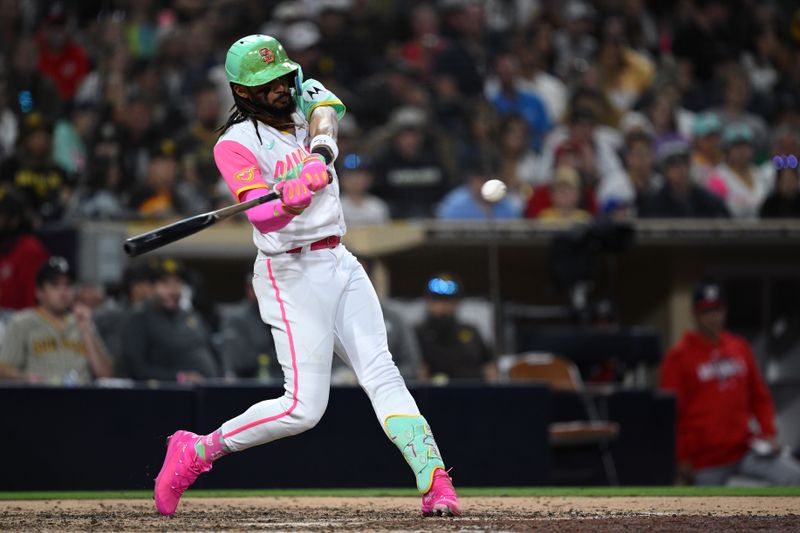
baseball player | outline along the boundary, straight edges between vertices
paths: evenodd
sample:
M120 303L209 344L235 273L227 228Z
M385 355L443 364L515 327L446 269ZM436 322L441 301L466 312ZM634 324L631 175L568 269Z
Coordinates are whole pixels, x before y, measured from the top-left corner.
M277 190L281 198L247 211L258 253L254 268L253 284L263 322L271 327L277 353L284 374L285 392L281 397L257 403L210 434L201 436L181 430L169 437L165 461L155 483L155 503L160 514L173 515L184 491L221 456L309 430L321 419L328 401L333 352L351 367L368 396L387 435L400 450L413 471L422 499L422 514L460 515L458 499L428 424L419 411L388 351L385 329L378 298L362 266L340 242L345 229L333 163L338 155L336 140L338 121L345 113L345 105L315 79L304 80L300 66L289 59L277 39L264 35L251 35L236 41L228 50L225 67L236 107L224 127L213 151L218 168L237 201L243 202Z

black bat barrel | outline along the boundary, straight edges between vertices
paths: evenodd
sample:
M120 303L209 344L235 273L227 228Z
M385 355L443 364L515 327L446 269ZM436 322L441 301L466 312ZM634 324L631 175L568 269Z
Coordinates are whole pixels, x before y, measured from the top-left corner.
M124 245L124 249L128 256L135 257L166 245L196 233L214 224L217 220L212 213L204 213L190 218L184 219L174 223L126 240Z

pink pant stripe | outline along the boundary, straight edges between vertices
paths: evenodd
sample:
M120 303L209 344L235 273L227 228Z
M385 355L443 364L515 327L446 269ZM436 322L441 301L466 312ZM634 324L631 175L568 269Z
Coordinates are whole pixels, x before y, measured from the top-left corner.
M281 312L282 319L286 327L290 349L293 373L293 397L291 406L285 411L279 414L252 422L229 432L222 437L228 438L241 432L261 424L279 419L288 415L295 409L298 402L297 396L298 392L298 375L295 348L291 328L286 315L284 303L280 296L280 292L275 279L271 266L271 259L267 259L267 268L269 277L275 292L275 297L279 304Z

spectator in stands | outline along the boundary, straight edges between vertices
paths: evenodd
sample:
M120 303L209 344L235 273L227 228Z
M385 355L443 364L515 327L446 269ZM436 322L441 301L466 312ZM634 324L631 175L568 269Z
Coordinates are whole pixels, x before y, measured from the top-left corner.
M25 116L18 152L0 164L0 182L16 189L22 193L32 208L38 221L51 222L59 220L64 213L66 202L71 192L71 185L65 172L54 163L52 156L52 125L36 112Z
M358 119L359 123L366 131L384 125L396 110L410 104L409 96L419 89L413 75L413 71L403 60L395 60L385 65L383 69L368 77L362 81L357 89L358 98L352 102L348 102L348 109L353 111Z
M610 17L604 24L603 33L597 54L599 83L615 114L615 123L624 113L633 108L643 93L649 88L653 81L655 73L654 66L646 56L630 48L627 43L622 19L617 17Z
M322 64L323 57L319 46L320 34L317 24L309 20L301 20L286 26L280 38L288 55L303 66L304 78L324 79L328 83L337 83L331 76L335 75L329 62ZM323 61L330 61L330 57L325 57Z
M591 90L579 90L573 96L567 125L554 130L548 137L542 155L541 164L542 172L551 173L554 168L561 165L574 166L581 176L583 185L593 192L603 179L621 171L622 164L617 153L617 148L619 133L599 125L599 117L608 110L601 94ZM559 159L565 156L571 160L567 161Z
M715 193L724 200L729 211L735 218L755 218L761 205L771 189L770 176L754 165L754 134L750 127L745 124L733 124L726 127L722 135L723 161L710 176L706 185L708 189Z
M335 77L337 82L347 87L356 80L361 78L368 70L367 60L370 56L370 49L357 41L356 37L350 29L350 23L351 13L355 8L354 2L337 0L324 0L320 3L317 21L319 26L320 39L318 47L321 55L319 63L325 69L319 73L323 77Z
M485 21L482 3L457 1L447 3L442 6L443 34L447 39L447 46L435 56L435 66L434 71L438 79L446 79L464 96L468 98L478 97L483 88L484 69L488 62L488 52L486 48Z
M784 163L786 157L790 155L800 156L800 129L784 124L775 128L771 135L771 149L768 156L759 167L759 171L764 179L770 183L777 184L778 165L774 163L776 155L783 158ZM784 167L787 165L780 165Z
M721 0L696 0L690 12L690 19L675 29L672 47L672 52L678 60L679 69L688 78L687 85L693 88L687 99L690 103L690 109L697 110L705 108L712 104L714 75L719 66L736 55L736 47L732 45L727 33L728 7L727 3Z
M18 118L14 112L12 103L9 99L8 88L8 82L3 74L0 74L0 161L10 156L15 147L19 131L19 122Z
M51 79L43 75L37 68L39 53L36 43L32 38L22 37L11 49L6 61L9 67L7 74L7 85L6 89L8 102L13 105L14 110L20 120L30 113L36 113L52 121L58 117L61 109L61 103L57 89Z
M552 205L538 212L537 220L545 222L588 222L592 218L590 214L579 207L582 188L579 174L574 168L567 166L561 166L555 169L552 183L550 185L550 194Z
M798 180L798 167L794 165L794 168L787 166L777 171L775 186L774 190L765 200L760 209L759 214L761 218L800 218L800 190Z
M498 377L493 355L484 342L476 328L461 322L455 317L462 291L461 284L453 275L442 273L430 279L426 284L425 296L427 313L424 322L415 327L422 354L422 380L441 381L466 379L475 380L493 381Z
M137 95L131 95L126 100L122 109L116 110L119 116L115 117L115 126L118 130L117 135L121 149L120 158L121 166L123 171L124 183L131 187L145 180L147 175L150 156L158 147L162 137L159 133L153 114L153 104L145 98Z
M754 92L762 96L768 96L772 93L779 79L780 72L790 68L789 49L782 43L774 24L765 24L758 27L753 40L754 47L752 51L744 50L740 62L748 76L748 81Z
M541 151L544 136L552 127L548 113L543 100L535 93L527 90L520 82L518 61L515 56L509 53L497 55L494 61L495 82L490 81L486 86L491 90L485 95L498 112L505 115L514 114L522 116L528 124L530 146L537 152Z
M633 206L638 211L645 197L649 194L659 189L663 181L662 177L655 171L655 158L653 138L642 130L634 130L626 136L623 154L624 170L620 173L609 176L600 183L597 193L602 212L606 212L611 205L618 206L623 204Z
M0 352L0 378L50 383L81 384L89 383L95 377L110 377L112 373L112 362L92 323L91 312L87 307L74 302L74 291L72 275L68 264L64 258L56 256L49 259L39 270L36 277L38 308L17 312L9 325Z
M598 212L597 200L594 188L591 184L596 183L596 176L594 171L593 160L594 152L587 145L583 144L583 150L577 143L567 140L558 147L555 154L555 168L548 173L547 178L543 184L535 187L531 196L525 208L525 218L537 218L542 210L553 207L552 188L552 178L555 174L555 169L563 167L568 167L577 171L580 178L581 193L578 206L593 215Z
M562 80L548 72L549 62L553 55L552 41L553 33L552 25L544 20L538 20L535 24L531 25L528 35L515 46L515 53L520 63L519 81L523 89L538 95L544 103L547 109L549 119L552 124L561 123L566 113L568 95L566 87Z
M85 50L77 41L73 39L67 15L62 4L57 2L50 5L49 11L36 38L39 50L38 68L40 72L49 77L55 82L61 101L68 102L72 100L81 81L90 72L90 64Z
M439 16L434 7L425 3L414 5L412 10L410 23L412 34L411 38L402 45L400 52L402 58L425 82L435 81L438 74L434 69L434 61L437 55L442 54L448 45L447 40L441 36L439 20Z
M485 219L491 218L498 219L511 219L520 217L521 202L508 194L499 201L494 203L487 202L481 195L481 188L488 179L492 179L492 167L487 162L477 161L467 171L468 176L465 184L457 187L449 192L443 199L437 210L437 217L444 220Z
M594 58L597 47L597 42L593 34L593 29L596 12L591 5L581 0L569 0L563 8L564 27L556 32L553 40L555 52L555 72L557 76L571 86L574 81L585 72L589 64Z
M688 144L680 140L664 142L659 148L657 154L657 162L664 179L663 185L655 192L645 197L640 209L639 216L649 218L721 218L729 216L728 211L723 202L716 196L692 182L689 172L689 159L690 155Z
M131 312L123 333L123 363L134 380L158 380L196 383L219 375L218 368L209 333L197 312L181 309L180 302L184 286L182 267L173 259L164 259L158 267L154 286L154 297Z
M751 94L748 75L740 65L733 65L728 68L724 76L723 97L723 102L722 106L713 110L721 120L724 131L730 126L745 124L752 132L754 144L754 148L760 151L765 149L768 138L768 131L766 123L762 117L747 110L751 100Z
M149 219L161 219L176 216L180 211L176 190L179 168L178 163L171 149L167 148L166 150L157 150L151 155L148 165L148 170L144 184L131 196L131 208L135 209L141 217Z
M152 261L143 261L139 260L127 266L123 272L122 279L122 294L117 300L108 300L94 312L94 321L98 331L115 362L115 374L119 377L129 377L129 371L126 367L123 360L124 332L128 320L132 313L153 297L154 291L154 285L157 273Z
M47 260L48 252L38 238L32 234L32 219L29 207L22 196L13 190L0 191L0 309L18 310L36 305L36 274L43 263Z
M669 350L661 366L660 389L675 392L677 401L677 457L680 472L699 485L725 485L738 476L781 485L800 485L800 463L782 454L776 436L774 407L748 342L725 329L726 307L720 285L713 283L703 283L695 289L692 300L695 330L687 332L677 344ZM755 417L759 429L751 431L751 421Z
M121 111L125 105L126 91L129 90L130 79L132 75L132 62L130 52L127 47L119 43L109 43L99 49L101 53L94 68L82 81L77 90L75 97L76 101L92 105L99 108L104 105L108 105L111 109ZM105 21L107 30L114 22Z
M660 29L657 25L657 21L650 10L646 1L642 0L627 0L624 5L623 24L627 40L632 49L638 52L649 56L658 51L659 44L659 33Z
M283 380L283 374L277 356L270 328L263 323L252 283L252 272L246 276L245 289L246 296L233 311L224 318L220 334L220 354L222 361L223 374L228 377Z
M667 83L653 90L644 100L644 107L647 117L652 125L654 141L657 147L664 142L688 138L691 132L691 126L684 126L688 131L684 131L681 118L687 115L680 109L680 94L678 89L674 84Z
M389 208L383 200L369 193L370 188L374 180L371 170L357 159L354 163L352 168L345 167L338 175L342 194L340 200L345 221L348 227L362 225L377 225L384 224L390 221L390 213Z
M429 122L420 108L404 107L394 113L390 125L393 134L389 145L383 153L377 157L374 167L376 181L374 193L386 201L391 210L392 218L422 218L431 216L435 205L447 191L449 183L440 156L437 152L436 139L429 133L425 133Z
M120 158L122 150L117 137L117 128L112 122L106 121L98 127L88 163L88 172L74 195L69 207L68 218L114 220L133 217L133 212L126 207L128 197L124 190L123 175Z
M211 82L206 82L197 88L192 99L192 106L193 116L191 122L184 129L177 133L175 141L184 181L192 185L201 194L210 200L209 207L218 203L220 176L215 164L213 156L213 148L219 136L216 130L219 122L220 110L220 99L215 87Z
M520 115L511 115L503 117L499 129L499 142L500 174L508 185L510 190L522 199L530 196L530 188L543 182L547 176L541 170L540 159L531 147L529 141L529 130L527 122Z
M88 148L96 127L97 115L95 108L91 104L77 103L73 105L70 117L56 121L53 133L53 156L55 163L69 174L80 176L86 174L89 156Z
M706 186L715 167L722 162L721 139L722 126L718 117L712 113L701 113L696 116L693 127L693 137L690 172L693 180L698 184Z

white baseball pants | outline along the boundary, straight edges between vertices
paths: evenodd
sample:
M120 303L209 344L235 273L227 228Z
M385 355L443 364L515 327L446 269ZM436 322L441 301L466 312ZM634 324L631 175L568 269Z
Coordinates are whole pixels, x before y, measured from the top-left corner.
M281 397L257 403L240 415L224 423L221 428L226 446L231 451L239 451L307 430L315 426L322 417L328 402L333 352L352 368L360 384L369 396L380 423L393 414L419 415L419 411L388 351L385 327L379 301L370 280L357 260L342 244L334 248L271 256L260 254L256 260L253 283L263 321L271 326L279 361L283 368L285 393Z

